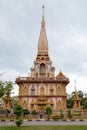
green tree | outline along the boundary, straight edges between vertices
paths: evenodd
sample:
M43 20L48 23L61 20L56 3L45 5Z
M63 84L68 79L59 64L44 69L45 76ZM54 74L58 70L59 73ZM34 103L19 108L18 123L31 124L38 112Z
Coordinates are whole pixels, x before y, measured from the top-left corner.
M5 92L4 89L4 82L3 84L1 80L0 83L0 98L2 98L3 97Z
M75 92L74 90L71 94L71 98L73 98L73 97L75 93Z
M13 89L13 85L11 81L6 81L4 82L0 81L0 98L2 98L6 96L8 94L10 94L12 89Z
M83 108L87 110L87 100L85 100L83 107Z
M14 107L14 114L16 115L16 119L19 119L23 114L23 110L21 105L17 104L15 104Z
M67 101L67 108L72 108L73 107L73 103L72 98L68 98Z
M23 123L23 122L22 118L21 118L23 114L23 110L21 105L17 104L15 104L14 107L14 114L16 115L16 119L15 122L18 127Z
M87 97L83 97L81 100L81 106L84 108L82 109L86 109L87 111Z
M12 88L13 90L13 85L11 81L7 81L4 83L4 87L5 95L9 93L10 95Z
M82 91L78 91L78 96L81 98L83 98L83 92Z
M13 96L12 99L12 109L14 109L14 107L17 103L18 105L18 96Z

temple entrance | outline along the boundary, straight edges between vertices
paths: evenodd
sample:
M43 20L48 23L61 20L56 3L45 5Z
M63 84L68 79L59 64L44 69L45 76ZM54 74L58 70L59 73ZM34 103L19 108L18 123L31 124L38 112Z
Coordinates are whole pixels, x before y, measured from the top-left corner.
M44 118L45 114L45 106L39 106L39 117L40 119Z
M40 119L44 118L43 117L43 111L40 111Z
M45 109L46 105L48 105L49 104L46 97L42 96L40 96L39 98L38 96L36 103L35 101L35 105L37 105L37 109L39 114L39 117L42 118L45 116Z

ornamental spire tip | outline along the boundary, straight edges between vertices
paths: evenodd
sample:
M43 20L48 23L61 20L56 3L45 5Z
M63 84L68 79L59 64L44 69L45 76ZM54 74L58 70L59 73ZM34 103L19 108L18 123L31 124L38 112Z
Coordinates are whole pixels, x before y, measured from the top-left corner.
M44 16L44 4L42 7L42 25L45 25Z

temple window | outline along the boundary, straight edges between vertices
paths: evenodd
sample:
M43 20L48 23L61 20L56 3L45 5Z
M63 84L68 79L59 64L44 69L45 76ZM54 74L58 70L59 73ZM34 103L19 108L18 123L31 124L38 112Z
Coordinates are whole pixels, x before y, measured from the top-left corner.
M31 109L35 108L34 107L34 104L31 104Z
M38 77L38 73L36 73L36 77Z
M51 108L53 109L53 104L51 104Z
M24 90L24 94L27 94L27 90L25 89L27 89L25 85Z
M32 85L30 90L31 90L30 96L31 95L35 95L35 89L34 85Z
M50 95L53 95L53 92L54 90L52 86L50 88Z
M40 64L40 71L42 74L45 70L45 64L41 63L43 64Z
M53 110L53 104L54 106L53 100L50 100L50 104Z
M48 72L47 77L49 77L50 76Z
M42 57L41 60L44 60L44 57Z

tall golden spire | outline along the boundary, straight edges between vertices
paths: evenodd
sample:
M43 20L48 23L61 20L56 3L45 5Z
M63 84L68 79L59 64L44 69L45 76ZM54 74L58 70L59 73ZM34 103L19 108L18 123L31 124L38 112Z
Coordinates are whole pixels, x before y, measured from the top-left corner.
M38 53L46 53L47 55L48 51L48 43L47 39L45 26L44 15L44 5L42 8L42 16L41 27L39 39L38 44Z

